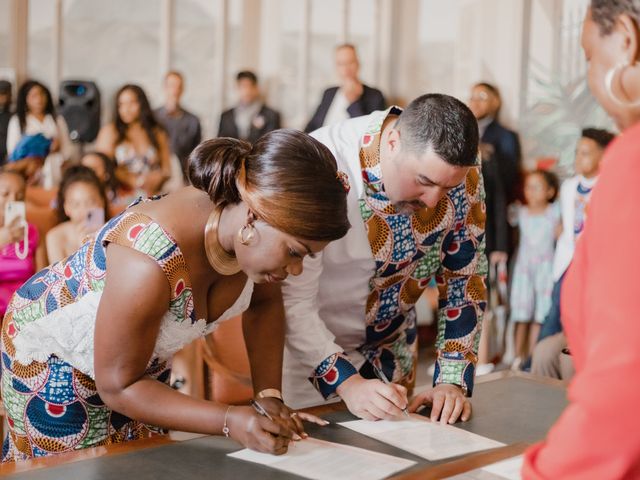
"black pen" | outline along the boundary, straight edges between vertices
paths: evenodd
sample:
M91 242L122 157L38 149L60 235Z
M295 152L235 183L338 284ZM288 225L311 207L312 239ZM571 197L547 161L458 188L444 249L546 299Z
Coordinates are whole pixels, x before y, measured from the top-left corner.
M377 377L384 383L388 385L391 385L391 383L382 370L374 364L372 362L371 364ZM410 416L406 407L402 409L403 413L408 417L410 417Z
M269 420L274 421L273 419L267 411L256 401L252 399L250 401L251 406L255 409L258 414L264 416L269 419Z

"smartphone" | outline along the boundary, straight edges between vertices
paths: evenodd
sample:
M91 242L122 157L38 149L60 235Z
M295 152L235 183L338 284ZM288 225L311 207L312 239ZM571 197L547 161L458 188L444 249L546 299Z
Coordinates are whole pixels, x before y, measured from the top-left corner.
M100 208L93 208L88 211L86 220L85 221L85 225L88 232L94 232L100 229L104 225L105 221L104 209Z
M24 223L26 220L26 211L25 202L21 201L11 201L5 204L4 221L4 225L7 226L9 225L17 218L21 219Z

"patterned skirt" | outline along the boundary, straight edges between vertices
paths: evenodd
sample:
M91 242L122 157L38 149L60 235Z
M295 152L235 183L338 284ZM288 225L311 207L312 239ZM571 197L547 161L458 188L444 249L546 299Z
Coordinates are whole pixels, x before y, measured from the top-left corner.
M12 327L10 312L5 319L2 331L2 366L1 391L9 428L3 444L2 462L27 459L148 437L162 433L160 429L133 420L108 408L98 394L94 380L71 365L53 355L45 362L33 362L28 365L22 365L13 359L14 349L8 329ZM163 382L168 382L170 371L164 361L147 370L147 374Z

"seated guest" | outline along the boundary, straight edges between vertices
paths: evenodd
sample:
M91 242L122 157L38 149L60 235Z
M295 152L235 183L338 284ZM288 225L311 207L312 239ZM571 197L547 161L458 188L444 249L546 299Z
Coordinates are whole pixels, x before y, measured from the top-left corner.
M47 138L42 133L38 133L34 135L27 135L22 137L14 149L5 168L18 173L24 177L28 187L37 188L49 192L56 189L43 189L41 185L43 166L52 146L52 140Z
M11 109L12 93L12 87L11 83L5 80L0 80L0 167L7 161L7 136L8 126L12 113Z
M640 421L640 391L636 378L640 365L640 323L638 319L638 269L640 265L640 250L632 245L640 235L640 190L637 185L640 174L640 4L637 0L590 0L582 30L582 46L585 54L590 91L616 124L621 133L607 148L602 160L597 183L589 201L587 219L562 285L561 305L562 323L576 371L568 390L568 405L543 442L535 445L526 452L522 476L526 480L554 479L613 480L640 478Z
M313 116L304 129L307 133L326 125L331 125L346 119L369 114L377 110L385 110L386 102L382 93L378 90L362 83L359 78L359 63L355 46L348 44L337 46L335 53L336 69L340 84L339 86L331 87L324 91L321 102Z
M116 203L118 200L118 191L119 185L116 176L116 168L113 160L102 152L92 151L91 152L85 153L81 159L81 165L88 167L94 172L100 181L105 191L108 200L110 204Z
M57 201L58 218L61 223L49 231L46 236L46 244L49 263L55 263L67 257L79 248L88 236L102 227L108 217L108 203L104 189L98 178L90 168L83 166L73 166L66 169L58 192Z
M5 208L8 202L17 201L24 201L26 186L25 179L18 173L4 170L0 170L0 320L3 318L12 295L21 285L39 269L44 267L43 255L36 255L40 245L38 230L33 224L26 224L19 218L15 218L7 225L5 221ZM26 245L25 242L25 227L26 229Z
M40 134L51 142L48 155L45 159L40 182L44 188L50 189L57 186L61 178L61 169L63 162L71 157L71 144L66 123L63 117L56 115L52 98L48 89L41 83L30 79L22 85L18 93L16 108L16 113L9 122L7 136L7 151L10 159L15 159L16 149L29 137Z
M608 131L592 128L588 128L583 130L576 149L575 166L576 175L563 183L560 192L560 202L562 221L562 232L558 240L554 256L553 269L554 284L551 297L551 306L541 329L537 344L533 353L531 372L535 374L568 380L572 374L570 358L562 353L567 346L560 319L560 300L562 280L567 269L572 260L576 241L583 229L587 214L587 205L597 180L601 159L608 144L616 137Z
M236 83L238 98L238 105L233 108L222 113L218 133L218 137L230 137L244 140L254 143L263 135L271 131L281 128L280 116L279 112L267 107L261 99L257 76L252 71L242 71L237 74Z
M301 274L303 257L318 254L330 241L343 237L349 228L345 190L331 152L309 136L295 130L278 130L268 134L254 144L228 138L204 141L192 153L189 164L190 186L164 196L140 201L107 223L94 238L83 245L76 253L33 276L14 295L2 325L2 394L9 430L3 447L3 461L21 460L148 437L168 429L208 434L224 434L248 448L274 454L286 453L290 441L305 435L301 419L326 423L303 412L293 413L279 398L284 337L284 314L279 282L290 274ZM177 392L168 386L171 356L187 344L212 332L220 323L242 313L255 395L268 415L262 416L250 406L232 406L195 398Z
M156 117L166 130L169 136L171 149L172 153L176 155L180 162L185 181L187 177L187 159L192 150L200 143L201 137L201 128L199 119L193 114L184 109L180 102L183 93L184 83L182 75L176 71L171 71L166 74L164 81L165 105L153 111Z
M101 128L96 141L96 150L116 159L117 167L116 174L118 181L135 195L151 196L160 192L164 183L171 176L169 141L166 133L154 116L145 93L140 86L128 84L123 86L116 94L115 117L113 122Z

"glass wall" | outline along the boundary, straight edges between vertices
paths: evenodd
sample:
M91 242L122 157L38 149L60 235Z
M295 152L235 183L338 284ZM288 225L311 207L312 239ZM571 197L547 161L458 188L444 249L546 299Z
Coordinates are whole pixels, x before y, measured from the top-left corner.
M0 0L0 69L10 67L10 61L10 18L11 14L10 10L11 4L11 0Z
M28 12L28 36L27 65L29 77L36 79L44 83L48 87L52 89L55 83L53 65L55 52L54 51L53 30L55 18L55 2L48 0L30 0ZM53 97L57 99L57 92L52 90Z
M451 0L444 2L437 0L421 0L420 5L418 59L418 63L416 71L422 93L435 92L454 95L454 61L457 35L460 22L460 0Z
M219 27L218 7L214 1L184 0L176 0L174 10L173 42L171 54L172 67L183 74L185 81L185 91L183 101L185 108L200 117L204 133L210 135L215 132L213 118L215 69L215 51L216 31Z

